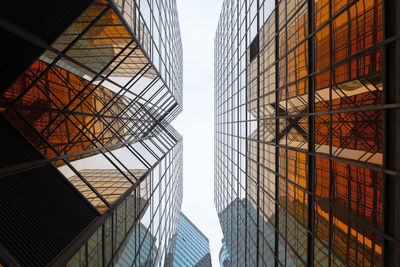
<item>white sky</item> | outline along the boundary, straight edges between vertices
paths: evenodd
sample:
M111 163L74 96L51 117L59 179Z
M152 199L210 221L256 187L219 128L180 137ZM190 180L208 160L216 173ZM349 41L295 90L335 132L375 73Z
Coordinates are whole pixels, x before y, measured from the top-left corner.
M183 112L171 123L183 137L183 176L184 184L182 212L209 238L213 267L219 266L219 252L221 245L222 233L214 204L214 99L214 38L220 11L222 4L222 0L177 0L180 27L183 46L183 79L184 83L183 94Z

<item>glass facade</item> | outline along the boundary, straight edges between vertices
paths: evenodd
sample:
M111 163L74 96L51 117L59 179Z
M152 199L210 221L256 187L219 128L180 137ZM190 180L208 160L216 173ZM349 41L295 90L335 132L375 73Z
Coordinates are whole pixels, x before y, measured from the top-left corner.
M178 230L175 236L173 237L167 258L168 258L165 266L172 266L177 267L184 266L211 267L211 257L209 244L209 240L182 212L180 213Z
M219 260L220 266L225 267L230 267L231 265L230 257L229 252L228 253L226 246L225 241L226 240L222 239L222 246L219 253Z
M309 0L249 1L224 1L215 38L215 202L228 252L234 266L360 266L391 266L399 263L399 213L400 207L399 166L399 82L395 77L398 72L399 54L394 47L400 42L392 23L400 21L398 16L388 18L384 14L398 13L398 4L391 0Z
M39 167L53 172L53 180L72 191L61 196L74 215L85 221L75 233L69 232L69 218L64 218L52 223L51 213L42 215L44 209L57 208L58 198L51 188L32 189L31 195L40 200L41 206L30 207L33 217L19 218L14 226L4 223L5 230L9 229L10 236L0 235L0 261L7 266L48 265L63 266L125 266L129 265L148 266L163 266L169 240L176 234L182 198L182 138L169 123L182 111L182 50L176 4L174 0L165 1L131 0L102 0L88 1L87 6L75 11L78 15L49 43L39 33L52 33L51 17L39 17L47 4L31 6L24 0L15 1L18 12L1 12L0 30L34 46L40 51L12 84L0 90L0 105L1 121L10 124L10 131L4 133L11 141L13 130L23 137L24 145L19 153L32 150L39 156L14 162L3 160L0 172L3 178L0 195L10 196L7 201L15 204L17 196L10 191L16 183L13 179L23 182L19 175L37 172L38 178L41 174ZM39 228L35 230L49 239L17 237L15 233L21 228L28 233L34 230L19 226L18 221L24 224L36 220L53 225L51 229ZM47 21L48 28L40 29L38 33L26 23L31 16L38 17L38 25ZM42 258L25 249L24 245L45 251ZM59 226L65 231L65 237L54 237L54 232L60 231ZM51 243L58 238L61 244L51 249ZM11 211L8 215L11 222L16 219ZM90 211L90 215L85 211L75 212L82 207ZM81 201L79 205L74 205L72 199ZM62 9L58 17L63 18ZM13 39L8 40L11 46Z

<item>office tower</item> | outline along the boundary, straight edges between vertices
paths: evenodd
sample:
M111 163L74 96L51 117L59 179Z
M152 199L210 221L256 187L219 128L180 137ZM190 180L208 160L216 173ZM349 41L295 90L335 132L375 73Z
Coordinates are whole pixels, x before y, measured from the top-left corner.
M211 267L211 257L209 244L209 240L182 212L180 213L178 230L171 243L165 266L186 266L207 267Z
M150 234L146 234L147 232L147 227L140 223L135 225L135 230L131 231L132 236L128 236L129 242L124 248L122 253L118 259L118 261L114 266L157 266L158 262L157 251L158 253L157 247L152 245L156 242L156 238ZM141 235L144 238L140 238ZM142 243L139 242L142 241Z
M265 248L273 254L274 266L400 266L400 165L399 132L400 126L399 69L400 63L399 44L400 4L393 0L299 0L261 1L224 1L215 37L215 201L226 244L233 266L245 262L252 266L269 265Z
M223 238L222 241L222 246L219 253L219 258L220 266L224 267L228 267L232 266L230 259L230 256L225 244L225 240Z
M175 0L163 1L106 0L36 1L2 1L0 5L0 53L1 57L0 106L1 149L0 184L0 265L9 266L124 266L128 265L163 266L169 240L176 234L182 198L182 138L169 124L182 109L182 48Z
M274 229L272 225L263 220L260 220L258 225L256 224L257 212L255 208L248 199L235 199L227 207L218 214L224 237L223 240L223 246L226 255L225 258L231 266L255 266L257 263L257 256L262 266L274 266L274 255L271 250L271 246L274 242ZM264 239L259 240L259 246L258 247L251 245L257 238L257 233L258 231L262 232ZM279 254L285 253L281 245L280 244ZM288 265L293 266L294 264L291 260Z

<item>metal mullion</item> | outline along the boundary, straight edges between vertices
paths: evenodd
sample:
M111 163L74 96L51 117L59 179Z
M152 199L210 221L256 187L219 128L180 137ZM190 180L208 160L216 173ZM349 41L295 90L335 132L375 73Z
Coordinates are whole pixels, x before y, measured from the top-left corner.
M171 166L174 161L176 158L177 154L175 154L174 156L173 154L173 158L169 161L168 167L165 170L164 175ZM139 250L137 250L135 255L134 262L139 255L137 254L141 251ZM152 225L152 223L154 219L154 217L152 217L149 223L149 225ZM153 194L154 194L154 190L149 197L149 201L151 199ZM150 234L149 232L149 228L148 227L145 235ZM142 247L144 240L144 238L142 242L139 246L140 247ZM171 180L168 180L168 182L169 184ZM158 167L158 164L157 165ZM161 179L160 180L161 182ZM117 254L117 251L116 252Z
M383 47L383 46L388 44L394 42L396 37L391 37L382 42L378 44L373 45L365 49L352 54L351 56L347 57L344 59L337 61L336 61L330 65L319 69L314 71L313 73L309 73L305 76L300 79L306 79L312 76L323 73L333 67L335 67L352 59L354 59L376 49ZM289 86L296 84L299 81L295 81L287 84Z
M45 94L47 93L51 93L54 98L62 105L63 105L62 101L60 101L58 97L49 89L47 85L46 86L41 78L37 83L42 83L42 86L45 88L41 89L43 88L37 84L38 85L36 85L40 92L41 91L47 98L47 99L57 107L59 106L54 102L52 98ZM30 79L32 78L28 76L29 80ZM46 81L48 81L47 78ZM56 75L58 76L57 73ZM47 86L47 91L46 89ZM13 105L12 103L11 105Z
M357 79L366 89L367 87L368 93L374 94L374 97L379 98L377 99L382 100L382 96L380 95L378 95L382 93L382 90L378 90L380 89L369 79L368 80L368 76L367 75ZM363 79L367 80L370 84L375 90L371 90L363 80Z
M166 117L174 110L177 105L177 103L175 102L164 102L162 105L162 106L166 104L166 106L165 108L161 110L162 112L161 114L161 112L157 114L157 112L154 116L154 120L155 119L161 123L165 123ZM169 95L169 99L165 101L169 101L169 100L174 101L174 99L170 96ZM159 112L160 110L155 110ZM159 117L158 119L156 118ZM151 116L153 116L152 114Z
M263 190L265 194L267 194L274 202L279 204L286 213L289 214L292 219L301 226L308 232L307 228L302 222L298 221L297 216L289 211L286 206L281 206L283 205L273 198L269 193L269 192ZM299 256L293 247L287 242L287 238L281 233L279 231L279 233L284 240L285 242L293 251L299 258L299 259L303 261L300 255ZM324 247L330 249L327 244L323 244ZM315 239L316 238L322 243L318 236L315 236ZM271 226L275 229L277 229L277 227L275 226ZM291 181L292 184L295 185L297 184ZM343 264L345 264L341 258L340 261L342 261ZM269 219L268 219L269 221L271 220ZM304 261L303 263L305 264ZM282 177L284 177L283 175Z
M308 233L310 233L306 226L301 222L297 220L297 217L288 210L286 208L282 207L290 217ZM292 249L292 251L298 258L303 264L308 266L303 260L302 258L290 244L288 241L288 239L284 237L281 233L279 233L284 240L287 245ZM318 240L322 245L323 246L329 250L329 248L318 236L314 236L314 238ZM337 255L334 251L329 251L332 253L336 256L343 265L347 265L346 264L343 259L342 259L339 257Z
M299 221L298 220L296 215L291 213L287 208L288 207L283 207L281 203L279 203L279 201L274 199L269 193L269 192L263 190L265 194L266 194L276 203L281 206L283 210L292 217L293 221L294 220L308 232L310 232L304 224L303 226L303 223ZM287 242L287 240L282 233L279 232L279 233L284 240L285 242L293 251L299 258L301 260L302 260L301 256L297 254L297 253L293 247ZM294 182L290 181L294 186L298 185ZM325 244L323 244L323 246L329 249L327 245ZM321 241L317 236L314 237ZM276 229L279 229L275 226L272 226ZM282 178L287 179L286 177L282 176ZM342 261L341 258L340 260Z
M257 146L257 161L260 162L261 158L260 154L261 152L260 141L260 132L262 125L260 113L260 89L261 91L260 84L260 53L261 52L257 51L257 57L255 58L257 66L257 80L256 78L257 86ZM257 201L257 217L256 228L257 226L256 235L256 241L257 251L260 255L260 233L261 235L260 226L260 209L261 211L260 204L260 164L257 164L256 169L257 167L257 198L256 203ZM257 20L257 27L258 45L260 48L260 26L259 19L260 21L259 14L259 0L254 0L253 3L257 5L257 11L256 15L254 19ZM256 254L256 263L258 267L260 264L260 256ZM262 35L262 39L264 39L264 35Z
M332 206L329 206L329 224L328 229L329 233L328 234L328 267L332 267L332 257L333 245L332 247L333 239L333 210ZM329 8L329 19L328 17L329 23L329 66L331 66L333 62L333 43L332 10L332 2L330 1L328 2ZM329 180L329 190L328 195L329 199L327 200L331 203L334 203L334 193L335 195L334 189L335 181L333 180L335 176L333 174L333 161L328 158L329 170L328 178ZM329 124L328 129L329 133L329 157L332 157L333 135L332 129L333 125L333 116L331 112L329 115ZM329 111L332 112L332 105L333 75L334 68L329 68Z
M12 108L23 110L42 111L42 112L57 113L71 115L71 114L83 116L88 117L93 117L97 118L100 117L110 119L114 119L115 117L107 115L103 115L87 113L83 112L71 112L67 110L65 111L60 110L51 108L45 108L28 106L18 105L13 105L4 103L0 103L0 107L9 108L14 107ZM145 121L145 120L130 118L121 118L121 120L138 121ZM152 121L147 121L150 122Z
M1 21L2 26L9 31L26 40L36 45L45 43L44 44L47 46L46 42L32 34L28 33L21 29L16 25L11 22L5 21ZM37 76L33 82L26 88L25 87L24 91L11 103L14 104L24 96L36 83L38 81L62 58L59 54L47 67L41 74ZM79 41L81 37L89 31L92 26L108 11L109 7L110 6L106 6L100 14L80 33L61 53L66 53L75 43ZM38 45L41 47L43 45Z
M127 141L115 144L102 147L79 152L67 155L63 155L57 156L51 159L45 159L45 158L38 160L30 161L25 163L17 164L10 166L2 168L0 168L0 176L7 176L16 173L33 169L39 167L44 166L48 163L51 163L59 160L68 159L68 158L82 155L86 153L90 153L98 151L102 149L108 148L112 148L120 146L124 144L130 144L138 141L139 140L137 139L131 141ZM144 138L139 138L139 139L143 139Z
M240 101L239 92L240 92L239 85L239 68L238 63L240 62L239 59L239 53L238 49L236 49L237 55L236 54L237 65L236 72L237 77L232 82L232 84L237 84L237 90L236 94L238 94L237 101L237 106L239 106L239 99ZM241 195L241 191L245 191L244 192L246 196L246 184L241 184L241 175L240 171L241 169L238 165L236 174L238 179L238 192L239 196L238 199L240 199ZM237 148L237 157L238 163L237 165L241 164L240 158L239 155L240 144L240 140L241 139L237 138L237 144L236 142ZM238 23L238 17L239 12L238 7L238 2L237 0L236 11L236 23ZM236 38L236 48L240 47L240 43L239 38ZM241 109L237 108L237 118L240 118L240 110ZM239 124L237 124L237 135L239 135ZM237 27L237 31L236 33L238 36L239 32L239 27ZM235 152L235 148L232 148L233 152ZM215 126L215 132L217 128ZM242 166L245 167L246 169L246 166Z
M166 83L158 71L155 67L151 59L147 53L143 48L143 46L140 41L139 43L140 35L139 38L136 38L136 36L130 27L126 22L124 17L119 12L115 12L115 13L123 25L129 33L131 35L132 39L137 39L136 42L137 46L138 46L149 63L150 65L154 67L154 70L163 83L164 84L166 85ZM110 1L109 4L114 10L118 10L118 9L117 5L116 7L113 1ZM173 92L168 86L166 86L169 91L174 95ZM175 97L175 95L174 97L177 103L179 103ZM140 17L142 17L141 13L139 11Z
M122 145L129 145L129 144L137 142L139 140L144 139L142 138L137 138L137 139L129 141L126 141L110 145L107 145L105 146L92 149L79 152L66 155L57 157L53 159L50 159L50 161L57 161L58 159L67 158L78 156L83 154L88 153L99 151L103 149L111 149L115 147L118 147Z
M84 124L81 130L83 136L84 135L89 141L94 146L98 148L96 144L93 141L93 139L89 138L83 130L86 129L86 131L90 133L93 137L101 146L103 148L102 142L92 133L87 129L85 125ZM117 170L121 172L121 173L127 180L133 184L135 183L122 171L121 170L101 149L99 151ZM67 116L67 120L68 120L77 128L79 127L68 117ZM136 179L137 179L136 176L131 173L129 169L127 169L121 162L121 165L125 167L130 174ZM111 151L107 148L104 148L109 152ZM117 160L118 162L120 161L118 160Z
M168 113L164 114L158 121L157 119L157 125L159 125L164 131L165 129L165 132L169 137L171 140L169 140L173 143L178 141L176 137L167 129L166 128L162 123L162 121ZM176 104L169 109L171 110L172 108L172 110L179 104L175 103Z
M248 88L247 77L249 64L247 55L246 51L248 47L247 37L248 33L248 24L247 20L248 14L247 10L248 5L246 0L243 4L245 12L244 21L244 25L245 29L243 39L240 40L241 43L244 42L244 46L245 48L241 56L245 57L245 63L243 71L245 80L245 95L247 96L248 92ZM244 224L246 229L244 234L245 242L245 257L244 261L246 265L247 263L248 249L247 245L248 235L248 219L246 215ZM249 192L248 187L249 189L247 175L250 168L247 161L246 159L246 173L245 194L247 199ZM250 150L248 143L246 139L246 158L249 154ZM246 138L248 134L247 132L249 127L247 115L246 113ZM248 102L246 96L246 110L248 110ZM238 10L239 19L240 21L240 11ZM240 33L239 30L239 23L238 26L238 34ZM239 229L239 224L237 224L237 229ZM237 244L237 249L239 252L239 248ZM239 215L237 215L238 220L239 222Z
M133 121L128 119L124 122L121 121L117 119L115 119L111 122L109 122L100 116L98 119L98 121L93 122L93 125L98 122L102 123L105 126L102 132L98 133L98 138L102 138L108 133L114 133L113 135L114 137L118 136L118 139L123 140L125 140L125 136L127 133L124 135L119 134L119 130L120 131L122 127L117 130L114 128L112 124L121 123L121 124L125 124ZM127 129L132 135L133 136L138 137L140 136L128 129ZM136 120L139 121L140 121L140 119Z
M133 147L129 146L127 146L127 148L131 153L135 155L135 153L133 151L135 151L138 155L140 155ZM145 162L150 166L151 166L146 159L142 157ZM142 141L140 140L139 141L142 145ZM150 155L151 153L149 149L148 152L150 152ZM156 159L157 161L157 156ZM130 150L134 150L132 151Z
M166 107L167 108L169 104L176 103L173 98L172 95L168 94L168 92L168 91L164 93L156 103L152 104L152 107L150 108L156 108L155 112L156 111L162 111L158 114L160 114L164 111L165 113L165 109ZM169 98L166 100L159 106L158 105L162 100L162 99L166 97L168 95L169 95ZM165 108L163 107L171 98L172 101L168 104L167 104ZM165 86L162 86L157 93L158 94ZM155 98L155 95L152 96L151 100Z
M304 40L295 46L292 50L288 51L288 29L287 25L292 18L294 19L298 12L294 12L291 19L287 19L288 0L285 0L285 22L279 32L276 33L278 38L281 31L284 31L285 41L283 55L280 59L278 52L276 59L278 62L275 71L279 73L279 63L284 60L285 64L285 70L284 85L279 88L279 80L276 80L276 85L278 94L283 88L285 93L283 102L285 106L283 109L281 106L279 98L276 98L276 116L278 119L279 128L278 125L276 131L280 132L280 126L284 125L285 127L282 132L281 137L278 136L274 137L278 140L275 140L276 144L280 144L282 139L285 138L283 147L284 151L283 151L285 159L284 167L285 169L284 176L287 181L288 173L288 134L292 128L295 128L300 135L305 136L296 127L301 119L301 115L292 119L288 118L284 119L284 123L281 123L282 116L288 116L288 75L289 77L288 69L289 53L295 53L297 48L307 41ZM286 180L284 185L285 195L285 202L283 208L279 198L279 191L275 204L284 210L284 218L283 218L285 225L283 234L279 229L280 223L278 220L277 229L280 236L285 242L284 247L284 259L285 265L287 264L286 260L289 254L287 250L288 246L292 250L300 261L304 264L303 258L299 257L298 253L290 244L287 239L288 233L288 225L287 227L288 215L288 187ZM281 154L280 147L276 147L279 151L279 156L275 159L280 163L276 167L275 174L279 177L281 176L280 171L281 164L280 160ZM281 191L280 178L275 180L280 192ZM295 73L295 79L297 82L297 73ZM307 1L304 1L302 5L306 5ZM279 259L279 250L277 253Z
M275 41L275 52L275 88L275 145L279 144L278 138L279 134L279 89L278 91L280 77L279 72L279 60L278 62L279 54L279 7L279 0L275 0L275 27L274 31ZM280 189L279 184L279 177L275 171L275 195L273 199L275 200L275 216L274 229L275 227L274 235L274 251L275 261L274 266L277 267L279 260L279 235L280 233L278 228L280 215L279 208L279 192ZM279 157L280 155L278 145L275 148L275 169L279 171Z
M165 149L169 150L167 149L169 148L165 145L164 140L160 140L165 138L159 135L157 135L153 137L158 140L162 146L157 145L162 153L164 153L164 150ZM154 138L150 138L151 141ZM165 147L164 148L163 150L163 148L161 147Z
M94 135L93 135L89 129L87 129L87 126L83 126L83 128L79 131L86 136L93 145L95 145L92 139L88 138L88 136L82 131L85 129L92 134L95 139L96 140L101 144L100 140ZM118 166L113 163L101 150L99 150L103 156L105 156L107 160L109 160L114 166L115 167L128 179L131 183L133 183L130 178L129 178L120 170ZM119 163L126 169L127 169L128 172L136 179L135 175L132 174L129 169L126 168L124 164L123 164L111 153L112 154L114 158L116 158ZM72 124L76 127L77 127L68 117L67 119L71 121ZM109 152L111 151L107 148L104 148ZM78 136L79 132L78 134L75 136Z
M105 122L103 117L99 115L95 117L99 120L98 121L102 122L104 126L106 126L107 129L110 129L111 128L109 123L105 120ZM75 137L77 137L82 131L83 133L83 129L81 129L77 134ZM106 129L104 129L102 133L99 134L99 137L101 137L101 135L105 133ZM88 123L88 124L92 122L94 118ZM95 122L96 123L95 121L93 124L93 126ZM127 120L130 121L132 120ZM88 128L87 130L89 131ZM114 117L113 119L115 119ZM97 140L97 137L96 138Z
M132 131L132 128L130 127L123 127L132 122L135 124L132 126L143 124L152 123L152 121L137 119L138 120L134 120L116 121L111 122L114 124L117 122L121 123L121 127L120 127L117 129L115 129L113 125L107 123L107 129L104 129L102 133L103 135L107 133L106 131L109 130L112 132L118 132L125 128L126 132L124 136L120 135L121 137L125 139L127 133L131 134L133 136L140 136L140 133Z
M336 161L341 162L352 165L358 166L387 174L394 175L400 175L400 172L386 169L381 167L381 168L378 167L379 165L371 163L364 162L352 159L336 157L334 156L330 156L320 152L316 152L314 153L308 153L311 155ZM302 149L301 149L294 147L290 147L290 151L291 150L304 153L306 152ZM266 142L261 141L262 143L267 144L272 146L276 146L277 145ZM284 146L280 145L277 146L280 147L284 148Z
M162 147L158 145L153 139L154 138L150 138L147 140L150 140L153 144L159 151L163 153L164 152L162 148L160 148ZM159 139L158 136L154 136L155 139Z
M66 105L63 109L63 111L65 110L82 94L92 83L98 76L96 75L92 80L91 82L90 82L77 94L75 96L70 102L70 103ZM100 71L104 72L115 60L134 42L132 41L126 45L109 63ZM75 107L71 112L72 112L86 100L101 84L104 80L104 78L101 79L103 80L99 82L93 89L93 90L88 93ZM40 132L43 133L48 129L48 127L54 123L58 117L58 115ZM108 77L114 70L120 66L120 64L125 60L121 60L117 65L110 73L105 76ZM65 119L59 123L49 134L49 136L58 128ZM136 47L130 51L127 56L123 58L125 59L130 56L130 55L136 48Z
M153 80L152 80L150 84L145 87L134 99L130 99L128 96L127 98L131 100L129 104L125 107L124 108L117 117L118 118L124 114L128 110L130 109L133 104L137 104L141 105L137 100L142 97L140 96L143 95L157 82L157 78ZM126 91L121 95L121 99L124 94L130 90L125 89ZM132 87L136 82L131 86ZM137 81L141 79L139 77L139 79Z
M159 157L154 152L147 144L142 141L139 141L142 145L144 147L149 151L147 152L150 152L155 159L158 159Z
M126 113L126 111L130 109L134 104L138 104L141 105L138 110L135 111L135 113L138 113L143 107L143 105L137 102L136 101L136 100L139 96L143 94L143 95L153 86L156 81L157 83L157 78L150 83L150 84L146 86L146 88L142 90L143 91L125 107L120 113L121 114L116 117L118 118L124 114ZM126 126L129 121L125 121L127 122L122 123L122 126L118 129L120 130L121 128ZM139 122L141 122L139 119L133 126L138 126L139 128ZM134 85L133 83L132 86ZM130 128L129 129L130 131Z
M360 225L366 228L375 234L376 234L385 238L392 242L396 247L400 248L400 242L396 240L392 237L384 233L380 230L372 226L361 219L337 206L336 205L321 197L312 192L310 192L305 188L301 186L281 175L279 175L280 177L284 179L295 187L300 189L306 193L310 194L311 195L319 201L326 205L327 206L331 207L344 215L348 218Z
M151 163L150 165L145 158L141 156L141 154L136 151L132 146L131 148L134 152L131 151L142 164L145 165L146 168L150 168L151 167Z
M315 141L314 137L315 123L315 118L313 114L312 116L308 116L308 146L307 161L308 165L307 184L307 190L304 192L308 195L307 226L308 231L307 238L307 262L308 266L314 266L314 228L315 216L314 201L313 197L315 196L314 190L315 184L315 157L309 154L315 152ZM308 109L309 113L314 113L315 107L314 108L315 94L315 76L313 75L315 67L314 50L314 41L315 37L314 30L315 26L314 17L314 0L308 0L307 10L308 16L308 71L309 75L308 78Z
M301 114L285 115L280 116L279 118L291 118L295 117L296 118L300 116L304 116L303 117L307 116L324 115L341 113L345 113L354 112L352 113L358 112L371 111L380 110L395 109L400 108L400 103L392 103L394 104L390 104L371 106L365 106L356 108L352 108L337 110L316 112L306 112ZM271 119L275 119L278 117L272 117L274 118L269 118ZM242 122L244 121L240 121L238 122ZM225 123L220 123L223 124Z
M165 127L160 124L159 123L160 128L164 130L164 131L161 132L160 135L163 134L165 143L169 146L173 146L176 141L171 139L171 135L167 129L165 129Z
M114 159L122 166L126 169L129 174L133 176L133 178L137 180L136 174L135 176L119 159L115 156L109 148L105 148L106 151L111 154ZM116 164L112 163L125 177L126 178L133 184L134 184L134 182L118 168ZM103 155L110 161L112 162L113 161L109 160L107 156L100 150ZM129 146L125 144L124 146Z
M141 110L145 110L145 112L151 116L149 111L145 108L145 105L150 101L148 100L143 104L137 102L133 102L133 100L130 105L137 104L141 105L140 106L139 109L134 112L137 113ZM144 94L155 84L150 84L139 94ZM141 122L140 120L131 127L133 127L137 126L139 129L140 125L139 122ZM120 129L123 127L125 127L127 125L128 121L124 123L123 123ZM127 109L128 111L128 106L120 113L122 114L126 112Z
M76 136L72 138L71 142L72 142L78 137L81 132L83 133L83 128L78 131L79 132L75 135ZM62 114L66 117L64 118L68 118L71 114L75 117L76 116L72 113L67 115L66 114L62 112ZM68 146L65 146L63 150L61 151L62 153L66 152L66 150ZM65 79L65 83L67 83L72 87L74 86L68 82L70 81L66 80ZM74 125L77 129L79 129L74 123L70 120ZM83 126L87 129L86 130L90 132L90 130L85 126ZM63 79L62 75L61 77L59 76L60 79ZM89 108L93 108L94 107L88 106ZM58 75L56 72L55 74L58 76ZM53 102L51 99L49 100ZM49 137L51 135L50 133ZM63 121L65 121L64 119ZM60 124L61 126L61 123Z

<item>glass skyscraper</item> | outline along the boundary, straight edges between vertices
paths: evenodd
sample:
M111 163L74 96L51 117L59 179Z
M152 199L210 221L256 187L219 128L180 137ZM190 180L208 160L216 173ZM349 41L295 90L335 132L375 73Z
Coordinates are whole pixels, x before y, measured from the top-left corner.
M209 240L181 211L179 219L179 224L177 234L173 238L167 259L167 266L181 267L186 266L207 267L211 267L211 257L209 244Z
M182 198L182 138L169 124L182 109L182 50L176 4L174 0L161 1L107 0L35 1L17 0L0 3L0 52L1 56L0 109L1 146L0 161L0 265L9 266L163 266L171 238L176 235Z
M224 241L233 266L400 266L400 261L400 81L399 25L400 5L396 0L286 0L266 1L224 0L215 39L215 203L224 235Z
M228 267L232 266L230 259L230 256L225 244L225 240L223 238L222 241L222 246L219 253L219 258L220 266L223 267Z

